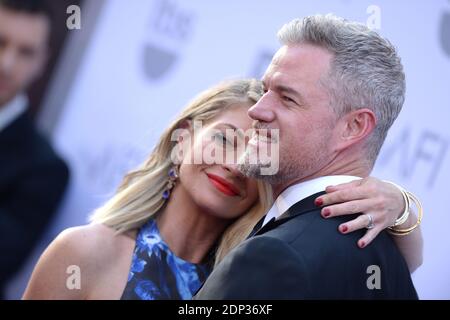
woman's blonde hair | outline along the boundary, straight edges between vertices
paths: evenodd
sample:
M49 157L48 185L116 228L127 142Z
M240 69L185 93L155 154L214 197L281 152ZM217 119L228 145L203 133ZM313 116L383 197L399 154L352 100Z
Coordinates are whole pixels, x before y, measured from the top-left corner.
M94 212L90 220L96 223L100 223L115 229L118 234L139 228L162 209L167 200L163 199L162 194L168 185L168 171L173 165L171 158L171 153L177 142L172 140L172 133L188 121L207 121L215 117L228 108L239 103L247 103L251 105L257 102L263 93L261 82L254 79L243 79L223 82L203 92L191 101L181 113L164 132L149 157L140 168L126 175L114 196L101 207ZM215 264L221 261L224 256L247 237L256 223L268 209L272 202L272 195L270 186L265 182L257 181L259 198L251 208L228 226L219 242L215 257Z

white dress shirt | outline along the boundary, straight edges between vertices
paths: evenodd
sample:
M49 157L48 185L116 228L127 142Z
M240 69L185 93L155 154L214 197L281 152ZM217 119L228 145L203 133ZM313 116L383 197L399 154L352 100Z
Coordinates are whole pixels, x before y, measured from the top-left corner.
M288 210L292 206L298 202L314 194L325 190L327 186L335 185L361 179L360 177L344 175L336 175L334 176L325 176L306 181L290 186L279 195L271 208L268 212L263 223L264 226L271 218L276 218Z
M19 94L4 106L0 106L0 132L2 131L18 118L26 109L28 102L27 97L23 94Z

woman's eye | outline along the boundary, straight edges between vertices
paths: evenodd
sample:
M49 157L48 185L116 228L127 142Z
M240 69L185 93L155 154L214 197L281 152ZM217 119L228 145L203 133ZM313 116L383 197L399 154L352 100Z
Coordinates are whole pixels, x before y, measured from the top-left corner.
M223 146L231 145L231 142L221 133L216 133L214 137L215 137L215 141Z

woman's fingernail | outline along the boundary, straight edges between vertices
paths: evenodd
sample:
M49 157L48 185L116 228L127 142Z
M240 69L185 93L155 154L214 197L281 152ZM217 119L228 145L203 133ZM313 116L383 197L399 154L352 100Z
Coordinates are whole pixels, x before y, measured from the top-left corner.
M329 216L330 216L330 210L327 208L326 208L322 210L322 213L325 218Z
M341 227L341 232L345 233L346 231L347 233L348 227L345 225Z
M364 248L365 247L365 243L366 242L362 241L360 243L360 248Z
M323 200L321 198L317 198L315 201L315 205L318 206L322 206L323 204Z

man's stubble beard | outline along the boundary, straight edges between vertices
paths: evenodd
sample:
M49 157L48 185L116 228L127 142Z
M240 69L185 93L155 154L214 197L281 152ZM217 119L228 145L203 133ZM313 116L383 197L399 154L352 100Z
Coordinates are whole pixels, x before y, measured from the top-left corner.
M273 187L278 186L285 185L292 182L299 181L303 178L307 177L320 169L321 164L326 162L323 155L323 151L328 150L328 139L323 139L320 144L320 145L314 148L314 152L305 152L303 155L299 152L292 152L295 148L284 150L280 146L279 163L279 169L275 174L269 175L261 174L261 169L269 164L259 163L249 163L248 160L252 151L251 152L248 148L238 164L238 169L247 177L259 179L268 183Z

